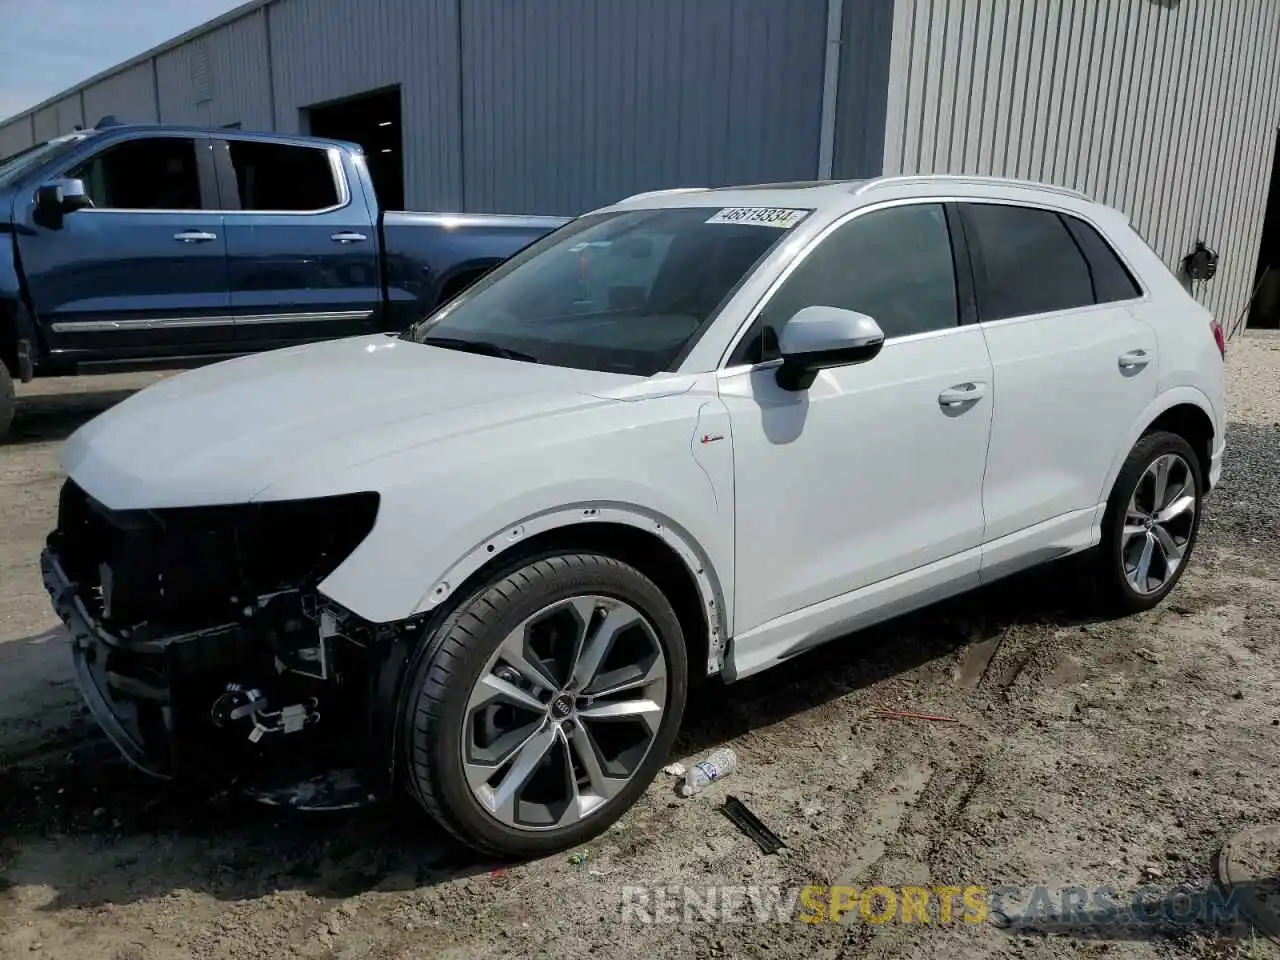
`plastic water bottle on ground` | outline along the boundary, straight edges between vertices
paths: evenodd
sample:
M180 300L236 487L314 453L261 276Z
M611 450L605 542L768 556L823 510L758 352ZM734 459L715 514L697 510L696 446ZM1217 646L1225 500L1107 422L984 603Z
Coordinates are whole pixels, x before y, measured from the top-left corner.
M726 747L718 750L702 761L691 766L686 772L685 781L680 790L681 796L690 797L698 793L712 782L720 780L730 775L736 768L737 759L734 751Z

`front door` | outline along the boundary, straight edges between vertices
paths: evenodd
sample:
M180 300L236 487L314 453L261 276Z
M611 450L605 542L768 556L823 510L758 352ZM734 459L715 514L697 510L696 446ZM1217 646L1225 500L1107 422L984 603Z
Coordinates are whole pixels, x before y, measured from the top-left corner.
M984 524L981 493L992 406L990 361L979 327L961 322L950 232L943 205L925 203L868 210L836 228L803 260L771 298L729 367L720 374L720 392L731 418L735 470L736 562L734 613L735 655L739 669L752 669L762 653L751 644L770 645L779 637L804 643L806 613L825 610L833 623L854 592L956 556L944 579L976 578ZM793 392L778 387L771 358L782 324L804 306L843 307L873 316L887 336L880 354L863 364L822 371L808 390Z
M221 172L226 223L232 309L237 319L237 339L256 348L370 332L378 328L381 293L376 225L359 183L351 182L340 151L323 147L249 139L230 138L217 144L214 155Z
M19 252L35 308L52 350L66 360L191 353L231 349L233 334L229 303L226 245L209 156L209 142L202 137L149 135L115 142L60 175L82 179L95 206L66 214L56 226L35 224L18 234Z

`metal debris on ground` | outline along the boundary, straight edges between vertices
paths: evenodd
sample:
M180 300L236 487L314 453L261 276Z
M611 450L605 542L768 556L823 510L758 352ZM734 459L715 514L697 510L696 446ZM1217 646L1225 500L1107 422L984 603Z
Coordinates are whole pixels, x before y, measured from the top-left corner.
M743 833L755 842L764 853L769 854L775 853L787 845L767 827L734 795L729 795L719 809Z
M881 719L910 719L937 722L957 723L961 721L957 718L927 714L908 711L894 710L884 706L879 706L876 711L875 716Z
M966 632L966 637L970 642L961 662L955 669L954 678L956 686L961 689L971 690L978 687L985 675L991 662L1004 639L1005 633L1001 631L989 636L984 636L982 631L975 629Z

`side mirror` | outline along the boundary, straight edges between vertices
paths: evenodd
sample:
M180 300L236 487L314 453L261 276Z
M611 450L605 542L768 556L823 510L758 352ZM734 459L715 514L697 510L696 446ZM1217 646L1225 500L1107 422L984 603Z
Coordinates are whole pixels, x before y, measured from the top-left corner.
M783 359L776 376L780 388L795 391L807 389L813 382L819 370L861 363L873 358L882 348L885 337L877 322L867 315L839 308L824 306L809 306L798 311L783 327L779 337L779 349Z
M70 178L54 180L37 188L35 199L37 213L44 222L50 225L58 225L65 214L93 206L93 202L87 192L84 182L79 179Z

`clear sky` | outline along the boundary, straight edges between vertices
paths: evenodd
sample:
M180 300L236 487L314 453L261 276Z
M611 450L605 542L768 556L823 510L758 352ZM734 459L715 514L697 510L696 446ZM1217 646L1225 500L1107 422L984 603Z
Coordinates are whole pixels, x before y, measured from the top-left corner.
M0 119L7 118L95 74L178 35L241 4L243 0L67 0L0 0Z

